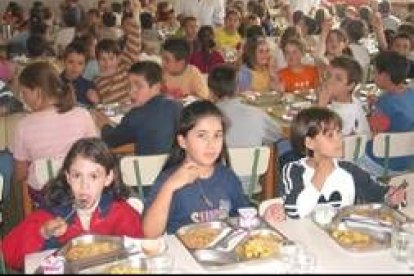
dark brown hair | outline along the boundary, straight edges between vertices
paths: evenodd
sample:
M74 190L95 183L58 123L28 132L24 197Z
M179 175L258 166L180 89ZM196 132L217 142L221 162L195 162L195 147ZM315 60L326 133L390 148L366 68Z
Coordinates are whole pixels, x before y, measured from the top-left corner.
M327 108L321 107L312 107L310 108L304 109L297 114L292 123L290 129L290 141L293 147L296 152L306 156L313 157L313 151L307 148L306 149L305 141L307 137L313 138L321 133L325 134L330 130L337 128L342 129L342 123L341 119L338 114L332 111Z

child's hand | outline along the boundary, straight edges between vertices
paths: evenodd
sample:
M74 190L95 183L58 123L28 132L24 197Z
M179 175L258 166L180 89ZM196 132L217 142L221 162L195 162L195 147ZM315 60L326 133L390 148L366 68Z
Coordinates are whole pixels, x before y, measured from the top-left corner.
M283 204L281 203L277 203L270 205L265 211L264 215L264 219L271 224L274 223L280 222L286 219L286 217Z
M99 95L96 90L92 89L89 89L86 93L86 98L87 96L88 100L94 104L98 104L100 102L100 98Z
M63 218L59 217L47 221L42 227L41 226L40 232L42 236L46 239L48 239L52 237L57 237L61 236L66 233L68 226L66 222Z
M195 164L191 162L184 162L184 164L179 167L170 177L168 180L175 189L179 189L185 186L186 185L193 183L196 179L200 177L200 171L199 167Z
M387 203L392 206L397 206L404 202L406 198L406 189L402 189L396 190L399 188L396 186L391 186L385 196Z

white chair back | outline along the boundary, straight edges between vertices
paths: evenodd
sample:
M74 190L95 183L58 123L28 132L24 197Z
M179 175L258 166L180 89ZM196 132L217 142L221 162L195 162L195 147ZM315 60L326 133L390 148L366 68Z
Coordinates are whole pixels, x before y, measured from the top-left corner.
M44 185L45 184L50 180L55 177L57 176L59 170L63 164L63 158L42 158L34 161L34 165L35 175L38 182L39 183Z
M399 157L411 155L414 155L414 131L410 132L386 133L380 133L374 136L373 141L373 154L377 157L385 158L386 157Z
M357 134L353 135L345 136L343 138L343 155L342 159L346 161L355 162L365 154L366 144L368 140L368 136L364 134Z
M126 185L131 186L138 186L138 190L141 200L143 200L143 192L142 187L152 185L160 172L168 156L167 154L162 154L158 155L138 156L126 156L120 159L120 168L123 181Z
M249 176L251 177L249 185L248 196L252 202L252 196L260 176L266 173L269 164L270 150L269 146L260 146L258 147L236 148L229 148L229 157L231 166L236 175L240 177L244 177Z
M384 171L383 176L388 176L388 172L389 168L388 166L389 158L396 157L400 157L414 155L414 131L410 132L386 133L380 133L374 136L373 141L373 152L374 156L381 158L385 158L384 165Z

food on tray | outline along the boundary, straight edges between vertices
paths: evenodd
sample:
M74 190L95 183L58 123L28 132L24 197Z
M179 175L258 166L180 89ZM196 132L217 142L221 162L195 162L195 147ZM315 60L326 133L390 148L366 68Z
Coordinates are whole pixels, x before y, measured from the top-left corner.
M201 249L205 248L218 236L221 231L220 229L209 228L205 227L207 228L197 228L191 229L187 231L184 233L180 234L180 237L185 245L189 248L192 249Z
M278 253L279 249L279 239L277 236L269 234L264 235L262 234L257 234L250 237L243 243L236 247L236 253L241 257L249 259L256 258L261 258L270 256Z
M340 244L347 247L351 247L364 248L369 246L372 244L373 240L368 234L353 230L343 230L337 229L332 231L332 237L337 240Z
M106 269L104 273L111 274L145 274L149 272L145 269L137 267L132 266L130 265L123 264L119 265L113 265Z
M105 241L100 242L86 243L81 243L73 246L69 249L65 256L66 259L70 261L74 261L81 260L81 259L93 257L104 254L109 253L118 249L119 249L118 245L115 244L111 242Z

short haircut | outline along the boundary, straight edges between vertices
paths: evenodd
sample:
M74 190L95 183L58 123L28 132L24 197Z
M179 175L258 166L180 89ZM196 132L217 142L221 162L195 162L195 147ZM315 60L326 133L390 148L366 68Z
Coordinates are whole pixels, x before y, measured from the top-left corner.
M410 49L412 49L414 45L413 46L413 41L412 37L408 34L403 32L399 32L394 36L393 37L391 43L391 47L392 45L395 41L397 39L405 39L409 41L410 45Z
M354 58L344 55L343 56L335 57L330 63L331 67L339 68L343 70L347 73L348 84L355 83L355 85L361 82L362 80L362 69L360 65Z
M109 39L104 39L100 41L99 41L97 45L96 46L96 56L99 60L100 55L103 53L112 53L118 55L120 52L119 46L117 42L115 40Z
M302 54L305 52L305 47L303 42L302 41L302 40L295 38L291 38L286 41L282 49L283 51L283 53L286 49L287 45L293 45L297 46L299 50L300 50Z
M63 56L65 60L68 56L68 55L74 53L84 56L86 60L87 53L85 52L87 52L84 44L82 42L84 41L79 40L77 41L71 42L65 49Z
M233 65L227 64L219 64L214 67L210 73L208 77L208 85L209 89L213 92L215 96L220 99L224 97L232 97L235 95L237 88L237 69Z
M197 22L197 18L193 16L187 16L183 18L181 23L184 28L188 23L193 21L196 22Z
M143 29L151 29L153 26L154 19L150 12L142 12L140 15L140 22Z
M293 120L290 129L290 141L293 147L296 152L306 156L313 157L313 151L307 148L306 149L305 141L307 137L312 138L316 137L319 133L325 134L329 131L338 128L339 130L342 129L342 123L341 119L338 114L325 107L311 107L300 111Z
M357 42L364 36L366 28L366 24L360 19L352 19L345 25L345 29L348 36L350 42Z
M143 76L150 86L152 86L155 84L161 83L162 79L162 69L160 65L152 61L141 61L132 65L129 71L130 74L134 74L138 75Z
M105 12L102 16L102 22L104 26L108 27L112 27L116 26L116 17L113 12Z
M118 2L113 2L111 5L111 7L112 11L118 13L122 13L122 4Z
M408 59L402 56L395 52L391 51L383 51L376 56L374 60L374 64L377 72L381 73L385 73L389 75L392 82L397 85L403 83L408 76L410 68L410 63Z
M185 39L181 38L168 38L164 43L162 47L162 50L168 52L172 54L176 60L188 60L190 53L190 47L188 43Z
M240 12L236 9L232 8L230 8L226 10L225 18L227 18L231 15L235 15L237 16L239 20L241 20L241 16Z
M378 11L381 13L389 13L391 10L391 6L389 2L385 0L381 1L378 5Z
M407 22L403 22L398 28L398 32L403 32L408 34L412 37L414 37L414 23Z

